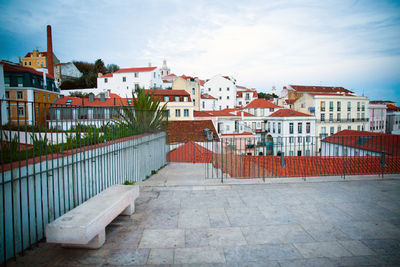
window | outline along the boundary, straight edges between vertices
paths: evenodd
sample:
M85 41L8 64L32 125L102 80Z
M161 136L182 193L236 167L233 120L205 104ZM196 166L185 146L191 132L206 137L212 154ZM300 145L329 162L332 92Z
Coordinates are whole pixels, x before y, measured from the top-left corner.
M310 136L306 136L306 142L309 143L310 143L311 136L310 138Z
M227 104L226 109L229 109L229 105L228 106Z
M329 111L333 111L333 101L330 101L329 104Z
M330 127L330 134L333 135L334 133L334 127Z
M294 132L294 123L289 123L289 134L293 134Z
M311 154L309 149L307 149L305 153L306 156L310 156L310 154Z
M205 109L205 101L203 101L202 104L202 108Z
M136 92L137 91L139 90L139 84L135 84L134 87Z
M23 77L17 77L17 81L18 87L22 87L23 85Z
M7 90L5 93L5 98L7 99L11 98L9 96L9 92Z
M105 78L104 81L104 83L108 83L108 78Z
M298 138L298 143L302 143L302 137L300 135Z
M351 111L351 102L349 102L351 101L347 102L347 110L350 111Z
M333 120L333 113L330 113L329 116L329 121L332 122Z
M282 133L281 132L281 124L282 123L278 122L278 134Z
M326 127L321 127L321 133L324 134L326 133Z
M8 76L4 77L4 80L5 86L10 86L10 77L6 77Z
M211 90L211 88L208 88L209 93Z
M126 82L126 77L122 77L122 82Z
M180 102L180 97L179 96L175 96L174 99L175 102Z
M306 125L306 133L310 133L310 126L311 126L310 122L307 122Z
M247 93L246 92L245 99L245 100L249 100L250 98L249 94Z
M338 126L338 130L336 131L340 132L341 130L341 126Z
M357 128L358 131L362 130L360 129L360 125L358 125Z
M321 103L321 111L325 111L325 102L323 101L321 101L320 105Z
M196 92L195 88L192 88L192 95L195 95L196 93Z
M270 132L271 128L271 124L272 123L268 122L267 127L267 131Z
M68 99L66 103L66 105L71 105L72 101L72 99Z
M349 124L348 129L349 130L351 130L351 126Z
M365 118L365 113L361 113L361 117L363 121Z
M168 96L164 96L164 98L163 96L164 102L168 102L169 101L169 97Z
M339 100L337 103L337 111L341 111L341 103Z
M29 66L31 66L31 62L29 62Z
M229 100L229 96L227 96L228 101Z
M360 111L360 102L357 102L357 111Z
M184 117L189 117L189 109L184 109Z
M357 113L357 118L359 121L360 117L360 113Z
M183 97L183 102L189 102L189 98L186 96Z
M289 151L289 156L294 156L294 151L290 150L292 151Z
M219 100L222 100L222 98L223 97L219 96Z
M325 114L323 113L321 113L321 121L325 121Z
M239 106L242 106L242 101L239 101Z
M17 91L17 100L21 100L24 99L23 92L24 91Z
M24 107L18 107L17 111L17 115L20 116L24 116L25 115L25 111Z
M289 137L289 143L294 143L294 137L290 136L292 137Z
M157 73L153 72L153 78L156 78L156 74Z
M230 91L230 89L231 88L227 87L227 91Z
M219 88L219 91L222 91L222 88Z
M273 133L275 133L275 122L273 122Z
M166 115L169 119L170 115L170 110L168 108L166 111Z
M134 75L135 78L138 78L139 77L139 73L137 72L135 72Z
M270 112L274 112L274 108L270 108L269 110Z
M302 123L298 123L298 133L302 133Z
M132 105L132 99L129 99L128 97L127 102L129 105Z
M362 111L365 111L365 103L362 103Z
M180 109L176 109L175 112L175 117L180 117Z
M337 113L337 121L340 122L341 120L341 113Z
M351 114L349 113L347 113L347 120L350 121L351 119Z
M24 62L25 67L27 64L27 62Z

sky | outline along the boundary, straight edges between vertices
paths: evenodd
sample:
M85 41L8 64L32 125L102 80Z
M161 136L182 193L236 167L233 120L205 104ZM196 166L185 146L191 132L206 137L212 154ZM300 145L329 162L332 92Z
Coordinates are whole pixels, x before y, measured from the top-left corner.
M173 73L191 75L206 79L218 74L236 77L238 84L264 92L269 92L274 85L279 93L284 85L312 85L341 86L374 100L394 100L400 106L400 1L339 1L254 0L202 1L168 0L163 1L149 0L144 1L130 0L70 0L66 1L46 0L24 1L20 0L0 1L0 59L14 61L35 49L46 52L46 25L52 25L53 49L57 57L63 62L76 60L93 62L100 57L106 64L118 64L121 68L147 66L150 61L153 66L161 66L164 58Z

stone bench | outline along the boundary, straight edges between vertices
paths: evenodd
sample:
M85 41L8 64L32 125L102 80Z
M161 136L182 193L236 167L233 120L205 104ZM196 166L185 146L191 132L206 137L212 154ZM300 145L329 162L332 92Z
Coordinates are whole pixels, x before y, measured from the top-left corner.
M47 243L61 243L63 247L99 248L105 243L105 227L119 215L130 215L134 213L135 207L135 200L139 195L139 186L135 185L131 186L127 185L115 185L108 188L55 220L47 225L45 230Z

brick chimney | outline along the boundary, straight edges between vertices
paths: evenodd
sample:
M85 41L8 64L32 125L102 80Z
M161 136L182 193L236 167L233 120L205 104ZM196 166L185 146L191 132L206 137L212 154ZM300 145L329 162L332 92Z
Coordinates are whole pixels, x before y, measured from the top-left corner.
M54 77L54 67L53 56L52 37L51 26L49 25L47 25L47 65L48 73L52 76Z

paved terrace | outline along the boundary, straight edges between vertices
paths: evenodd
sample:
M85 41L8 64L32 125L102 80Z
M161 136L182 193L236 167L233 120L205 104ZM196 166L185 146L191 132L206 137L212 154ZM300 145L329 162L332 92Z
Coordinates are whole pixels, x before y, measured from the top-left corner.
M199 164L171 164L149 179L141 184L141 193L137 202L136 213L130 217L118 217L107 229L106 244L98 250L64 249L57 245L40 243L39 247L27 252L15 262L11 261L11 266L62 265L74 266L89 265L181 265L200 264L218 266L358 266L366 265L400 266L400 179L393 177L382 180L372 177L362 180L315 182L296 180L290 183L245 184L235 183L220 185L213 185L214 181L204 181L204 166Z

